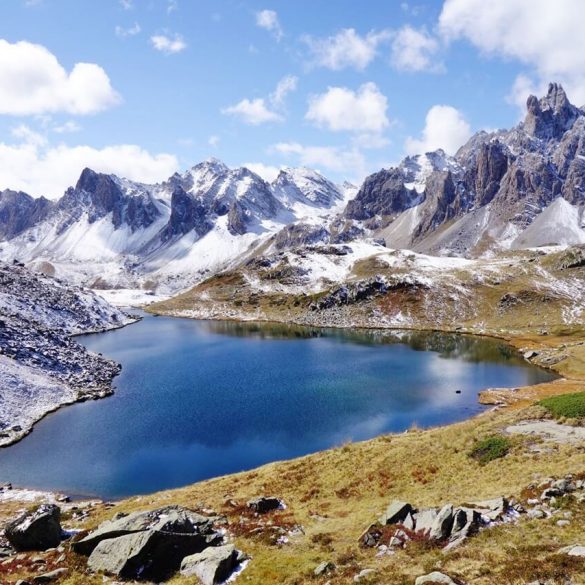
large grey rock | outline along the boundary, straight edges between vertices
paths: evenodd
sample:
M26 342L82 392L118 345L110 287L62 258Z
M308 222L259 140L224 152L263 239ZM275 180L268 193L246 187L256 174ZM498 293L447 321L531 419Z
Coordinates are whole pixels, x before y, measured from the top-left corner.
M461 582L452 578L445 574L437 571L435 571L426 575L418 577L415 582L415 585L460 585Z
M507 499L503 497L499 497L493 499L476 502L474 504L484 516L488 517L492 521L500 519L505 515L509 508L509 503Z
M429 539L440 541L445 540L449 537L454 521L453 508L452 504L447 504L439 511L434 521L429 534Z
M226 581L229 577L247 557L235 548L233 544L226 545L213 548L208 548L200 553L188 556L183 559L180 570L181 574L188 577L194 576L198 578L202 585L214 585Z
M211 537L213 541L218 536L214 530L213 525L217 518L204 516L178 506L170 506L154 510L134 513L120 518L102 523L99 527L81 540L73 544L74 550L80 554L89 555L101 541L148 530L178 534L197 535L201 537Z
M428 536L429 535L437 517L438 512L437 509L429 508L430 509L425 509L418 512L413 516L415 524L415 531L420 534L424 536Z
M195 533L186 533L166 532L150 529L112 538L101 540L93 550L88 560L88 569L97 572L101 572L123 578L159 581L168 579L180 568L182 560L188 556L202 551L209 547L220 543L222 538L217 535L206 536Z
M51 548L57 547L61 541L62 531L60 523L60 507L50 504L45 504L40 506L35 510L24 514L15 520L7 524L5 528L5 536L13 547L18 550L45 550Z
M392 524L398 524L403 522L409 514L413 513L413 509L411 505L405 502L394 500L390 504L383 515L379 519L379 523L383 525Z

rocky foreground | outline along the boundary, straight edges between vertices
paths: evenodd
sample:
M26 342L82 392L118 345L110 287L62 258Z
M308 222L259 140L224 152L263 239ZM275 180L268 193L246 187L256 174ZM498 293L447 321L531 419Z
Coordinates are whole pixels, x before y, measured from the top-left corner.
M120 371L119 365L87 350L71 337L77 334L102 331L122 326L134 320L91 292L30 271L20 263L0 263L0 388L0 445L7 445L20 439L30 431L33 424L49 412L65 404L81 400L104 397L112 392L112 380Z

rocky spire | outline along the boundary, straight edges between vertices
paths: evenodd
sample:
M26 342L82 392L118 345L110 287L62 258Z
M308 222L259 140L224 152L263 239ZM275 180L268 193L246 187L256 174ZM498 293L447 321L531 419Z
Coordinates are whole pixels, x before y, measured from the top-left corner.
M556 83L549 83L547 95L539 100L536 96L530 95L527 101L527 114L524 124L525 131L532 136L545 140L560 139L565 132L571 128L580 113L579 109L570 103L562 86Z

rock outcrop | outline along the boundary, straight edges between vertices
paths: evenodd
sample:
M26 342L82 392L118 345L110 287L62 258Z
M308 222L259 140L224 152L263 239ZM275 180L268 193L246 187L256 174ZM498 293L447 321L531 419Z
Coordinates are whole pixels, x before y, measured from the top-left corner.
M222 518L203 516L177 505L144 512L138 512L103 523L97 529L73 544L73 549L80 554L89 555L88 566L90 570L124 578L157 581L166 580L180 569L183 574L196 575L206 579L208 583L215 583L216 578L225 580L237 566L244 560L244 556L231 545L225 545L223 533L214 526Z
M60 544L62 536L62 532L60 520L60 510L58 506L51 504L43 504L33 511L25 513L5 526L4 532L7 539L12 546L18 551L29 551L33 550L42 551L56 547Z

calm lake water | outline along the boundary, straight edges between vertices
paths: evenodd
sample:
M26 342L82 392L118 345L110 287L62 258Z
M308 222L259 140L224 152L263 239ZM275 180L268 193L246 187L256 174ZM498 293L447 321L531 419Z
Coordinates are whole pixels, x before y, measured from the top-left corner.
M466 419L481 410L476 392L487 387L511 387L551 380L552 375L529 365L505 345L493 340L437 333L356 332L267 325L146 317L143 321L120 330L77 338L86 346L123 364L123 372L116 380L116 395L105 399L68 406L44 419L25 440L0 452L0 482L112 498L170 488L339 445L348 440L362 440L387 432L404 431L414 424L424 427Z

